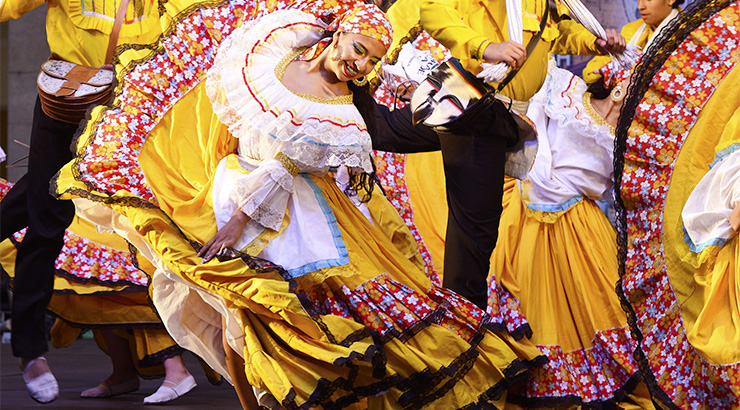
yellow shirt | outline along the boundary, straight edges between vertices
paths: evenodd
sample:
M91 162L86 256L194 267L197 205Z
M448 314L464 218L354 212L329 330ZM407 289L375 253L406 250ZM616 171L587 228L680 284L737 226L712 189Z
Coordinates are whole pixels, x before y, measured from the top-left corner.
M74 63L94 67L103 65L117 10L120 0L55 0L48 3L46 22L47 39L51 52L60 59ZM129 43L147 44L156 41L161 32L156 0L130 0L118 40L118 44ZM43 4L45 0L3 0L0 4L0 21L15 19Z
M582 75L586 83L589 84L596 82L602 76L596 72L611 61L611 57L607 54L602 56L596 56L590 60L584 69ZM629 43L638 30L643 24L642 18L625 25L621 31L622 36L624 36L626 41ZM647 43L648 39L652 36L654 29L646 25L646 28L641 36L634 44L640 47L644 47Z
M454 57L458 58L466 69L474 74L480 72L482 52L490 42L498 43L508 41L508 30L505 1L501 0L486 1L474 0L422 0L420 11L420 17L423 27L437 40L448 48ZM587 55L600 53L595 44L596 37L587 31L584 27L572 20L563 20L556 24L551 17L547 23L541 39L523 67L513 80L502 90L502 94L516 100L527 101L539 90L546 76L550 53ZM538 32L541 19L547 6L547 0L523 0L524 45ZM559 4L560 14L567 14Z

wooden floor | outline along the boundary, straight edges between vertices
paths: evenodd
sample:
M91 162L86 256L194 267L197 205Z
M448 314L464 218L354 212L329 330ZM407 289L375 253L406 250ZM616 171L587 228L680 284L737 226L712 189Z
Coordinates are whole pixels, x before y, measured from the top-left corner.
M12 356L10 344L0 344L0 409L14 410L35 409L73 410L94 409L125 409L136 408L144 410L225 409L241 409L237 396L232 386L225 381L219 386L214 386L209 383L200 365L192 354L186 353L184 357L187 366L196 379L198 386L186 395L162 406L143 405L143 398L157 390L163 379L141 380L141 388L135 392L107 399L83 399L79 397L80 392L101 382L108 376L112 368L109 359L91 339L79 339L69 347L61 349L52 348L46 357L54 374L60 384L60 396L53 402L46 404L40 404L31 399L25 388L17 359Z

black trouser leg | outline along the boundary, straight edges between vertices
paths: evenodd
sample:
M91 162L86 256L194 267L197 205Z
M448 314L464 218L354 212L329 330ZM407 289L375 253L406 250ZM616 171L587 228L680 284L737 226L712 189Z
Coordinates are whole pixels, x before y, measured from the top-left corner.
M28 169L26 176L26 203L28 215L28 230L18 249L14 282L14 290L12 312L13 326L11 341L14 357L33 358L43 354L48 350L44 325L46 309L52 294L54 277L54 263L63 245L64 232L74 218L74 207L71 201L59 201L49 194L49 181L62 166L72 159L70 144L78 125L60 122L50 118L43 113L37 97L31 136L31 144Z
M496 243L502 206L504 172L506 149L518 140L517 125L503 104L495 104L468 124L465 131L459 131L459 135L451 133L437 133L424 125L413 127L411 119L412 115L409 107L391 112L386 107L378 106L374 117L378 133L372 136L374 149L405 153L442 150L449 210L445 249L443 284L485 310L487 303L487 279L490 265L489 260Z
M502 211L502 202L505 156L507 140L493 136L480 137L440 133L446 182L447 197L449 208L444 261L443 285L465 297L478 306L485 310L487 303L487 278L489 270L489 261L497 239L499 222Z

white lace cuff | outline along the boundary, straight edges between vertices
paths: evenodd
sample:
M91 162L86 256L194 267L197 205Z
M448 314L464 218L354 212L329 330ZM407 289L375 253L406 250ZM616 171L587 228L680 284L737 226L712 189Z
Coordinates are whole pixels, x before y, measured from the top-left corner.
M264 227L278 231L284 218L290 196L294 191L294 175L277 159L272 158L261 162L259 166L251 173L235 181L234 188L231 194L231 198L246 215Z

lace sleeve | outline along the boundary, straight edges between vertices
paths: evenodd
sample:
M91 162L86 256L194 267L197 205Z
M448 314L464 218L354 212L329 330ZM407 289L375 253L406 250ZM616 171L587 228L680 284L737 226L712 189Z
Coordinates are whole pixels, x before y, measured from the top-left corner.
M253 220L267 228L278 231L282 223L287 207L290 196L294 191L294 178L301 169L284 154L280 153L274 158L263 161L254 171L242 177L235 181L233 190L230 194L231 198L243 212Z

